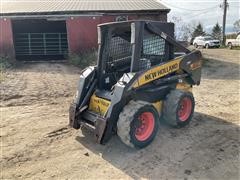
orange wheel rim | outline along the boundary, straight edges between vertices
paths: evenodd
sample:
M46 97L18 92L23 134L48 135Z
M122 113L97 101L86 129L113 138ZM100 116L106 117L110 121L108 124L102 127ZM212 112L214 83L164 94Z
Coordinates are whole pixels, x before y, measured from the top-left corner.
M140 141L144 141L148 139L151 135L153 132L155 123L154 120L154 115L150 112L145 112L141 114L138 119L139 121L139 125L135 130L135 135L136 139Z
M184 122L185 121L190 117L192 110L192 102L190 98L188 97L186 97L182 99L180 103L180 107L178 111L178 116L180 121Z

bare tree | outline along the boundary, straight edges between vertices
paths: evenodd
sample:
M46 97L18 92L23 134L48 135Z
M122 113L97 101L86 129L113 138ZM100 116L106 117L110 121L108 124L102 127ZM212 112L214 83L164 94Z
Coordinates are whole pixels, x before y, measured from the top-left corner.
M170 20L171 23L172 21L175 25L175 32L176 36L175 38L179 40L186 41L187 41L192 38L191 37L193 31L194 25L192 25L196 23L189 23L189 24L184 22L181 18L181 17L172 16Z
M233 25L234 25L234 28L237 33L240 32L240 19L236 21L235 21Z

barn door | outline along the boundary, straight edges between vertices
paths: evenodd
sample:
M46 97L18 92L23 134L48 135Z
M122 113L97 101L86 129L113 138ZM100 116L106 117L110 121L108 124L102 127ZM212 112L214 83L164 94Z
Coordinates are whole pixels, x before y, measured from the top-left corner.
M68 54L68 50L67 35L66 33L16 33L15 36L15 46L16 56L63 56Z

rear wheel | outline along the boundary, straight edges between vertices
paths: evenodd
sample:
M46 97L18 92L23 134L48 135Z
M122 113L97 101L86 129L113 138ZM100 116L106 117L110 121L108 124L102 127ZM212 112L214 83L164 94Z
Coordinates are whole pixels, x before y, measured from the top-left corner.
M154 107L149 103L141 101L130 101L124 108L122 112L120 113L119 118L117 125L117 133L120 138L122 142L131 147L142 148L147 146L152 142L156 135L159 127L159 117L158 113Z
M231 49L232 49L232 43L230 43L232 42L228 43L228 48Z
M206 44L205 47L207 49L209 49L209 44Z
M198 47L197 43L194 43L194 47L197 48L198 48Z
M182 127L188 124L191 120L193 115L195 104L194 98L192 93L179 90L172 90L167 96L166 100L164 101L163 108L163 119L169 124L175 127Z

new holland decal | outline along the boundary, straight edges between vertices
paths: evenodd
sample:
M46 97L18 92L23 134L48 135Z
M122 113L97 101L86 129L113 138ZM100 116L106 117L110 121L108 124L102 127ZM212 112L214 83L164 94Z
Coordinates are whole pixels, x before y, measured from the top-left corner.
M179 69L179 66L181 59L178 59L171 61L167 63L153 68L147 71L139 77L139 78L136 82L133 87L135 88L141 86L159 78L160 78L166 75L176 71Z
M108 109L110 105L110 101L97 97L95 94L93 94L90 100L89 106L89 110L90 110L99 114L103 116L104 116Z

